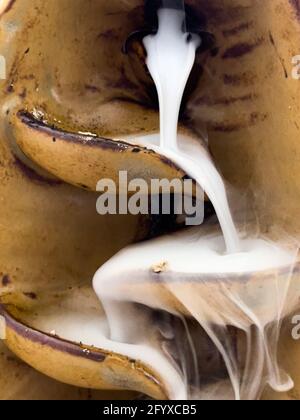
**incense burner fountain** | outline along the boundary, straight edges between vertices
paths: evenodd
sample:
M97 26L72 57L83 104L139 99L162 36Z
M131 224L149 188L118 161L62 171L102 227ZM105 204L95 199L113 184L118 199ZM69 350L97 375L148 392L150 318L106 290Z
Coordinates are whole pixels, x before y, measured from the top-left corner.
M0 80L0 196L1 200L0 217L0 334L3 339L0 354L0 398L31 398L30 390L24 386L19 394L20 382L7 374L13 370L18 375L25 372L36 390L35 398L89 398L101 398L110 394L86 393L83 389L125 391L124 398L134 398L136 391L161 400L169 397L165 384L155 369L100 345L96 340L102 309L91 287L91 280L99 266L128 244L163 233L165 229L176 230L173 221L129 216L98 216L95 210L95 185L100 178L109 177L116 180L119 170L127 169L131 178L184 177L187 173L165 157L136 143L135 137L159 131L158 103L152 80L145 66L145 54L139 33L145 29L144 3L139 0L129 2L93 0L87 5L84 0L66 0L47 2L40 0L17 0L0 2L0 54L6 59L5 80ZM274 228L297 239L300 231L299 214L300 179L297 173L300 153L297 139L300 123L298 99L300 84L293 76L293 58L299 54L300 34L298 1L283 0L230 0L226 1L186 0L200 32L212 34L214 39L197 56L190 83L185 95L180 117L180 130L201 139L209 138L209 150L226 181L246 196L261 232L268 233ZM291 313L287 311L280 341L280 361L295 382L294 390L278 395L267 388L263 398L300 399L299 341L293 339ZM212 365L222 372L223 364L214 351ZM203 339L203 343L209 356L211 343ZM249 281L260 283L261 279L255 273ZM50 395L44 395L42 385L47 383ZM24 363L16 361L6 347ZM296 265L294 276L296 282L299 269ZM55 379L50 383L43 375Z

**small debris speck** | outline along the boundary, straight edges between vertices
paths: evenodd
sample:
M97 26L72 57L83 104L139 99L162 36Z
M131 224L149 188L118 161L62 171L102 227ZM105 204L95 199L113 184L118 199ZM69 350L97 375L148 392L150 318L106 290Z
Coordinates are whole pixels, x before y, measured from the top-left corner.
M152 266L152 271L157 274L159 274L163 272L166 272L168 268L168 262L164 261L161 262Z

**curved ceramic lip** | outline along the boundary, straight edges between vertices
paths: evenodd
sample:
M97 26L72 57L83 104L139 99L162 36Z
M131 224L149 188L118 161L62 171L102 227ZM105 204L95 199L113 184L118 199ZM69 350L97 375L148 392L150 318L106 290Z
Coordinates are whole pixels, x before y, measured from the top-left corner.
M0 304L0 314L4 319L8 327L16 333L24 338L36 343L47 346L55 350L74 356L83 358L95 362L103 363L107 357L117 357L127 361L131 364L139 364L139 361L131 359L124 355L97 349L92 347L66 340L57 336L47 334L41 331L28 326L20 321L10 314L5 305ZM143 373L147 379L160 386L162 385L157 378L149 372L142 368ZM139 370L141 370L141 366L139 366Z
M0 17L9 11L13 6L15 2L15 0L10 0L3 11L0 13Z
M109 354L104 351L100 350L96 350L88 346L81 345L74 342L68 341L57 336L53 336L36 329L30 327L18 320L9 313L4 304L0 304L0 315L4 318L7 325L10 328L22 337L27 338L36 343L49 346L55 350L61 351L70 354L70 355L82 357L94 361L99 362L103 362Z
M219 282L221 278L230 279L230 282L245 283L253 280L253 275L258 276L267 276L271 274L276 272L279 276L284 275L288 272L290 272L294 275L300 274L300 261L299 257L291 271L291 266L284 265L277 267L270 267L266 269L262 270L256 271L255 270L242 273L236 272L231 272L199 273L202 277L203 281L207 280L211 283ZM156 282L158 283L167 281L160 278L162 275L166 277L176 274L178 277L183 276L186 278L185 282L194 283L194 277L196 273L192 273L176 272L168 271L170 272L158 273L153 273ZM179 280L173 279L168 280L173 283L175 283Z
M119 361L122 361L145 377L145 380L149 381L160 389L163 394L166 395L164 387L158 377L140 361L130 358L125 355L107 351L67 340L54 335L50 335L39 330L32 328L20 321L7 310L7 305L0 303L0 316L2 316L6 324L6 327L13 331L16 335L32 342L52 349L53 350L75 357L79 357L95 363L103 363L107 361L115 359ZM130 390L130 386L126 389Z
M156 156L164 163L177 171L183 171L175 163L166 157L158 153L149 147L141 146L137 144L131 143L118 139L119 138L114 139L73 132L66 131L54 125L38 119L30 112L23 110L18 110L17 116L23 124L36 131L42 132L52 137L58 138L61 140L85 146L96 147L117 152L129 152L137 154L141 152L152 154Z

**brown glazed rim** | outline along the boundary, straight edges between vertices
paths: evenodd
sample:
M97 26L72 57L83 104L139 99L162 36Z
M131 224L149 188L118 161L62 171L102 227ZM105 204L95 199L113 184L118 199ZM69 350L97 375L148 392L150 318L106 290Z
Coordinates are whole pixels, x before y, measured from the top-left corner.
M63 339L57 336L53 336L28 326L10 314L6 307L6 305L0 304L0 315L4 318L6 325L18 335L35 343L50 347L54 350L71 355L72 356L83 358L91 361L101 363L105 361L107 357L114 357L121 359L134 365L136 369L143 373L147 380L150 380L157 385L161 386L159 381L150 371L146 371L138 361L132 360L125 356L120 354L106 352L106 351L87 346Z
M13 316L9 313L5 305L0 304L0 315L5 319L7 326L23 338L27 338L31 341L42 345L46 345L56 350L64 352L74 356L82 357L91 360L99 362L103 362L108 355L103 352L101 352L87 346L77 344L73 342L65 340L53 335L53 336L43 332L39 330L34 329L25 324Z
M66 131L53 124L50 124L37 118L31 113L25 110L21 110L17 112L17 118L25 125L33 130L44 133L52 137L71 143L78 144L89 147L98 147L104 150L110 150L114 152L120 152L143 153L155 155L160 160L168 166L174 168L177 172L182 170L173 162L171 160L149 148L142 146L131 144L125 141L117 139L113 139L85 134L82 134L74 132Z

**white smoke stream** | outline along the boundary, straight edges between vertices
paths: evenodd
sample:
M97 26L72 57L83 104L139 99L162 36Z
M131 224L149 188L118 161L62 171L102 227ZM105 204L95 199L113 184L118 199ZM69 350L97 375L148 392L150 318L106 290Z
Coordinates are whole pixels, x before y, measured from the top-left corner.
M94 288L105 309L110 328L110 338L119 352L138 359L151 366L166 385L171 399L221 399L252 400L258 398L267 384L280 393L293 387L293 380L280 369L277 358L277 350L282 320L296 308L300 297L299 279L294 270L298 260L298 251L295 246L287 248L266 238L255 237L239 238L228 203L225 186L211 159L199 144L191 143L180 145L177 141L177 125L182 96L195 59L195 53L200 39L188 36L183 31L184 14L181 10L160 9L159 14L159 29L157 34L146 38L144 42L148 52L147 64L156 84L159 97L161 120L161 137L160 146L155 148L173 161L195 179L207 194L215 208L222 231L205 226L130 247L120 253L102 267L95 276ZM206 362L214 354L221 355L221 362L208 372ZM161 315L169 314L167 334L157 334L162 328ZM190 331L191 324L197 325L196 330ZM184 327L179 328L178 319Z

